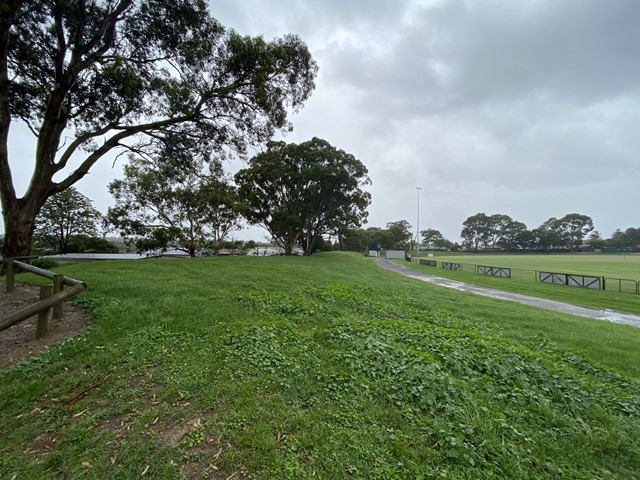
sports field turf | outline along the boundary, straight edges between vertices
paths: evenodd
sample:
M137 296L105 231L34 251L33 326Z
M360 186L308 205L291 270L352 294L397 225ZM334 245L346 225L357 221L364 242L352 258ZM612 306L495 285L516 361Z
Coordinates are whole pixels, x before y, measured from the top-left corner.
M502 255L474 254L449 256L445 254L436 254L433 258L439 261L446 261L466 263L480 265L487 265L541 271L541 270L564 273L571 273L629 279L640 280L640 254L540 254Z

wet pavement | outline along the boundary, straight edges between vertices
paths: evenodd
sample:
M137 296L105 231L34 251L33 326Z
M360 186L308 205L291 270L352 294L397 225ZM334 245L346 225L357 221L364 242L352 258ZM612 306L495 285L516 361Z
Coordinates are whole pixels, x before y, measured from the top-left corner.
M527 305L569 314L634 326L640 328L640 316L609 310L600 310L582 307L562 302L535 297L478 286L444 278L417 271L405 265L396 263L386 258L379 258L375 261L381 267L414 279L457 290L499 299L512 301Z

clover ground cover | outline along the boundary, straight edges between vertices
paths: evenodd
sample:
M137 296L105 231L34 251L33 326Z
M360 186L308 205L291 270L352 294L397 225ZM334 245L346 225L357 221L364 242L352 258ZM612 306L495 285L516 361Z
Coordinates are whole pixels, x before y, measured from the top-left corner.
M376 268L372 261L356 255L333 253L304 258L234 258L101 263L66 266L64 273L88 282L90 290L77 301L91 312L93 323L84 333L0 373L0 477L5 478L229 478L503 478L636 478L640 459L640 334L637 329L547 312L422 284ZM64 399L106 375L110 377L71 406L64 406Z

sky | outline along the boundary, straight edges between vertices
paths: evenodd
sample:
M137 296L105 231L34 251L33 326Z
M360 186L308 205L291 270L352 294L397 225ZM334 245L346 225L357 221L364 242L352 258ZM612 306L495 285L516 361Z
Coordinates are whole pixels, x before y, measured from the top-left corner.
M640 3L636 0L321 0L210 0L211 14L225 26L245 35L261 35L268 40L293 32L306 42L319 67L315 90L302 111L289 117L295 130L281 138L297 144L317 136L358 157L369 169L372 199L367 226L383 227L389 222L408 219L414 229L436 228L452 241L459 241L463 220L479 212L506 214L534 229L550 218L574 212L591 216L598 231L607 239L617 228L639 227L640 121ZM121 175L121 161L105 160L76 186L103 214L113 203L105 185ZM18 125L14 130L10 152L18 189L26 187L30 174L29 134ZM236 233L234 238L263 240L266 232L254 228ZM228 165L231 172L243 166L239 160Z

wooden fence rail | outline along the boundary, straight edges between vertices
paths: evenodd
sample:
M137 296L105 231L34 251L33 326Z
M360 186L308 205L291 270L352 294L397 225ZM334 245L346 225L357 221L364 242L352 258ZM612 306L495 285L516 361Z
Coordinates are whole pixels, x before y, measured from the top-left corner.
M35 315L39 315L37 334L37 339L47 335L49 310L53 307L54 311L54 318L61 318L62 314L61 306L63 302L74 297L86 289L86 283L39 268L12 258L3 258L2 263L6 265L6 274L7 294L14 290L15 278L15 272L16 268L50 279L54 281L53 290L50 286L42 289L40 301L0 320L0 332ZM68 290L63 289L63 285L71 286Z

